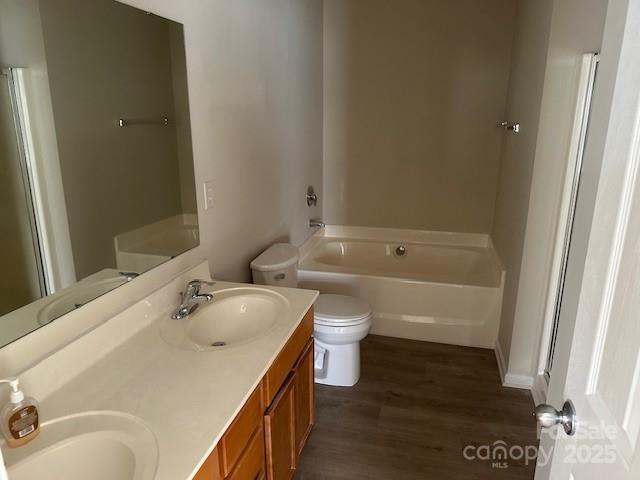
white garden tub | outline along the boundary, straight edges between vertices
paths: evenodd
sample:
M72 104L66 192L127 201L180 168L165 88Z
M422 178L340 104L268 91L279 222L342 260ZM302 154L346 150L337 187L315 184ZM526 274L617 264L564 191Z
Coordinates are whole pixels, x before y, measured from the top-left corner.
M299 287L317 289L324 293L340 293L363 298L373 306L373 334L487 348L494 348L499 324L505 271L487 235L357 227L327 226L312 237L301 247L301 258L299 266Z

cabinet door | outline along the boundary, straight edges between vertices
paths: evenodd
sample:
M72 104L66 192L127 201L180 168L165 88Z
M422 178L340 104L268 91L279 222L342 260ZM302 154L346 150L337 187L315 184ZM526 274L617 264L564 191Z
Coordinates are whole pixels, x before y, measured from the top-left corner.
M294 386L296 378L294 373L288 378L265 414L265 438L268 480L291 480L296 467L297 453L295 422L295 393Z
M305 445L314 423L315 409L314 382L314 342L312 338L308 343L298 361L295 368L295 404L296 440L297 453L300 454Z

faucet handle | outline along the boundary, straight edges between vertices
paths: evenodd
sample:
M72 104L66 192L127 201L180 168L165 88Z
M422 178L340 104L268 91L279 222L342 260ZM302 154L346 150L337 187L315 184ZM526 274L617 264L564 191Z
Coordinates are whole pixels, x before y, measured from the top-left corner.
M215 285L216 281L210 281L199 279L195 279L188 282L187 287L185 293L188 296L195 296L199 295L200 290L204 285L211 286Z
M189 287L196 287L200 288L204 285L212 286L216 284L216 282L214 281L210 281L199 279L193 279L195 280L191 280L188 284Z

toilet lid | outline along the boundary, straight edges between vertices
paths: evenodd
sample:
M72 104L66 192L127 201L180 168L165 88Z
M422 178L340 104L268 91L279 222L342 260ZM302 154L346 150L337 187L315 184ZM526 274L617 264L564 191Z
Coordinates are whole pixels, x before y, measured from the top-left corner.
M366 302L357 298L343 295L327 294L323 294L318 297L314 306L315 319L323 322L343 324L366 318L370 316L372 312L371 306Z

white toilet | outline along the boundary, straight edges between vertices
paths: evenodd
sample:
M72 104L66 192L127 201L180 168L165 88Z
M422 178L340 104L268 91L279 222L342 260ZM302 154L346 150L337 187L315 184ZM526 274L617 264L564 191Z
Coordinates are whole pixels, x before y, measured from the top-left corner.
M360 375L360 341L365 338L371 328L371 307L367 302L350 296L327 294L321 294L314 305L315 369L315 382L323 384L341 386L353 386L358 382ZM271 246L250 263L255 284L289 287L297 287L298 248L289 244L279 243Z

